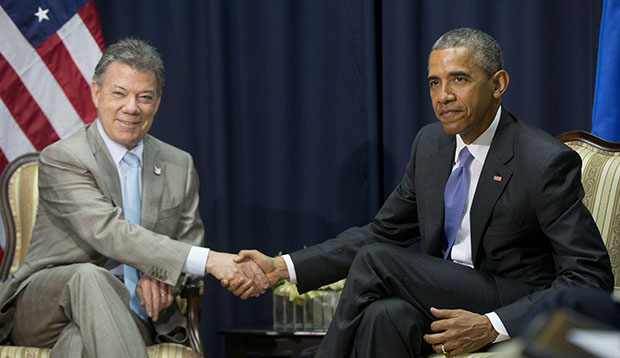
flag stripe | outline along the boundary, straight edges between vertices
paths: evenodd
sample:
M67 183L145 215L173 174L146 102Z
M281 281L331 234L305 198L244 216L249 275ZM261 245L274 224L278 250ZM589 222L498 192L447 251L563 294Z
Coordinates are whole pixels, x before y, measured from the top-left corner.
M1 147L0 149L0 168L4 168L8 165L9 161L8 160L2 151ZM0 249L0 257L1 255L1 247ZM3 244L2 246L4 246Z
M0 33L11 41L0 41L0 52L20 78L27 90L37 103L50 122L52 126L61 138L71 134L84 124L62 90L37 53L29 44L4 10L0 6Z
M45 1L37 0L0 0L0 171L22 154L42 150L47 145L57 140L68 136L96 118L96 110L91 100L89 87L95 67L105 47L94 0ZM4 243L0 234L0 259Z
M28 92L19 77L13 70L4 57L0 53L0 71L3 75L3 79L0 83L0 97L5 104L11 114L16 120L19 126L24 131L36 149L41 150L47 145L59 139L58 135L48 122L46 117L32 97L28 95Z
M79 69L86 82L91 83L94 72L94 69L102 53L99 45L93 37L80 16L76 15L71 18L66 24L59 29L58 35L63 42L73 61ZM83 8L80 12L84 10Z
M60 38L57 34L53 34L35 48L51 72L82 120L86 123L92 122L96 117L96 110L90 98L90 92L88 84L75 64Z
M93 0L89 0L78 12L79 16L81 17L83 22L89 31L91 35L92 39L94 39L99 48L100 53L104 52L105 46L102 30L100 25L97 11Z
M0 100L0 127L2 130L0 133L0 147L4 152L6 159L10 161L25 153L37 151L33 145L17 123L6 106L4 102Z

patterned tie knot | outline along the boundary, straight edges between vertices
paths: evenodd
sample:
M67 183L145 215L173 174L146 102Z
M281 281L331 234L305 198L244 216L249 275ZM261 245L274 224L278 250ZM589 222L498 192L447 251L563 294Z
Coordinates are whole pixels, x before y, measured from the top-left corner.
M133 168L139 168L140 164L140 160L138 156L135 154L129 151L127 151L123 157L122 160L124 162L130 167Z
M470 152L467 147L465 147L459 152L460 162L459 167L468 167L470 162L473 158L473 156Z

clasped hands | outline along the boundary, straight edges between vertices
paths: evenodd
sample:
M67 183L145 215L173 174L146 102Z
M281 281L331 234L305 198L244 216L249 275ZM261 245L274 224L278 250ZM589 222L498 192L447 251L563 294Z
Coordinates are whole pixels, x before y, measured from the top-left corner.
M237 296L244 300L251 297L256 297L262 294L270 287L281 280L289 278L284 260L280 257L273 258L265 255L256 250L241 250L238 255L218 252L211 250L207 264L206 271L214 276L220 281L221 285Z

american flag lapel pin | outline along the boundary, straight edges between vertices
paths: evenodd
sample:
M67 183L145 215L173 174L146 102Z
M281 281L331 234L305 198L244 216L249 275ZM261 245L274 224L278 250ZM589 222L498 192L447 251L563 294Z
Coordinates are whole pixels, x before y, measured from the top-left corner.
M502 181L502 177L498 175L495 175L493 178L493 180L497 182L501 182Z

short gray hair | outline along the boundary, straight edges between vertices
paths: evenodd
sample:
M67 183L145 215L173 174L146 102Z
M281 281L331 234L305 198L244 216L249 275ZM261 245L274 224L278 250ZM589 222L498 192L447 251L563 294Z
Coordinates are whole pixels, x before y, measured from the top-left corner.
M161 95L164 83L164 68L162 60L156 49L144 41L136 38L125 38L109 46L104 52L96 66L92 80L101 86L103 77L109 65L114 62L120 62L125 64L140 72L153 72L156 80L156 94L158 97Z
M433 46L431 51L436 50L459 47L464 47L473 51L473 56L475 63L487 73L491 75L498 71L503 69L503 57L501 49L496 40L488 34L479 30L471 28L461 28L448 31L437 40Z

